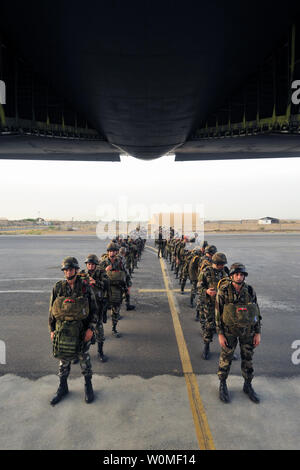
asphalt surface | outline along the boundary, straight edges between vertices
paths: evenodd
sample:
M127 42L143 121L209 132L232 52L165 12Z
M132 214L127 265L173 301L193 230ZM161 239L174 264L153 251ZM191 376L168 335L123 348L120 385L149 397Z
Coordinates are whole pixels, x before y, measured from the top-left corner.
M54 237L21 236L17 237L1 236L0 245L1 274L0 279L1 322L0 339L6 343L6 365L0 365L0 374L13 373L26 377L33 378L56 372L57 366L51 355L51 348L47 327L49 298L52 287L56 281L62 278L60 268L61 260L68 255L76 255L83 269L85 256L90 252L99 255L105 251L105 243L92 236ZM287 377L299 374L300 368L292 363L291 356L294 351L291 346L294 341L299 339L300 271L300 235L292 234L281 235L277 234L225 235L214 234L208 237L210 243L216 245L219 251L226 253L229 264L238 260L246 264L249 274L247 280L256 290L263 319L262 343L255 353L255 375ZM119 340L111 336L111 323L110 318L105 326L106 341L105 350L110 359L105 366L94 361L93 366L95 372L111 376L126 374L135 374L147 378L161 374L182 374L166 293L148 292L139 293L139 289L164 289L161 269L154 252L146 249L139 265L133 276L132 301L136 306L136 310L127 312L122 306L123 319L119 322L119 329L123 336ZM212 360L207 362L200 360L202 345L199 323L194 322L194 310L189 307L189 282L187 282L185 295L175 292L180 312L180 319L195 373L206 374L215 373L219 349L216 339L212 345ZM169 269L170 277L174 289L179 289L179 284ZM239 373L239 363L234 363L232 372ZM75 367L71 374L78 375L79 371ZM96 348L92 347L91 354L96 356Z
M262 341L254 356L255 380L263 403L258 406L253 404L240 392L242 384L239 361L233 362L230 375L229 388L236 406L232 416L227 406L219 402L217 395L218 381L216 377L219 348L216 338L212 345L212 358L208 361L201 360L202 342L199 323L194 321L195 311L189 307L189 293L182 294L173 291L183 333L217 448L299 448L295 435L300 429L299 420L293 410L297 403L300 366L292 362L293 343L300 339L298 309L300 302L300 234L214 234L207 236L208 241L227 255L229 264L238 261L245 263L249 273L247 282L255 288L263 319ZM104 365L97 360L95 345L90 349L95 382L107 389L107 401L121 383L127 395L118 399L122 406L123 419L118 416L113 429L126 426L126 419L131 419L135 402L144 398L140 405L142 417L146 412L148 428L151 411L168 423L167 440L162 443L155 438L155 427L149 429L149 434L139 434L138 426L134 440L119 440L115 435L114 447L110 440L101 441L100 448L129 448L195 449L197 445L187 398L182 397L185 391L182 367L166 292L151 292L151 289L165 289L160 263L154 251L146 247L142 259L134 273L131 300L136 306L136 310L127 312L123 305L118 329L123 335L119 339L112 337L110 318L105 326L106 339L104 349L109 359ZM0 249L1 272L0 279L0 340L6 344L6 364L0 364L0 381L25 384L30 395L35 382L36 401L46 400L41 383L50 395L56 385L57 361L52 357L48 329L48 308L50 292L55 282L61 278L60 263L66 255L76 256L82 268L86 255L91 252L99 255L105 251L106 243L92 236L48 236L0 236ZM35 448L24 439L25 429L19 424L15 448ZM0 417L22 405L5 398L0 409ZM82 382L79 365L73 366L70 377L75 385ZM171 289L179 289L179 285L166 262ZM283 423L295 432L282 440ZM53 442L53 448L72 448L71 440L65 436L65 447ZM156 401L151 408L153 393L164 396L159 406ZM174 406L181 424L175 433ZM0 448L14 448L10 442L0 440ZM230 434L228 427L228 419L237 418ZM39 443L38 448L50 448L48 439ZM246 427L250 416L253 422L252 435ZM266 425L274 434L266 438ZM279 413L275 420L273 406L274 402ZM278 440L274 438L278 424ZM264 415L264 427L259 417ZM240 439L232 441L232 437L237 435ZM45 405L41 402L41 411Z
M99 255L105 251L107 245L95 237L76 237L36 237L1 238L1 266L5 275L0 278L1 320L1 340L5 341L6 346L7 364L0 367L0 373L14 373L24 377L37 378L47 374L57 373L57 362L51 356L51 346L48 330L48 312L50 292L56 281L62 278L60 263L66 255L76 256L82 269L87 254L92 253ZM110 317L105 327L106 339L104 349L110 360L104 365L96 360L92 363L94 372L104 374L112 377L124 374L132 374L147 378L162 374L180 374L180 362L166 295L139 294L139 289L144 287L163 288L162 274L154 254L146 250L138 268L133 275L132 301L136 306L136 311L126 311L124 304L122 308L122 319L117 328L122 334L122 338L114 338L111 334L111 322ZM73 367L72 376L80 376L79 366ZM92 346L91 357L96 357L96 346ZM151 268L155 263L155 269Z

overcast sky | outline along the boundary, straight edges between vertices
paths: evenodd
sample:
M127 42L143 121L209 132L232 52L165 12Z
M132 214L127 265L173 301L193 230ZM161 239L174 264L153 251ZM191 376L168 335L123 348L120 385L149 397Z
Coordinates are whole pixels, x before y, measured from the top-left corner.
M145 206L147 211L152 212L151 208L160 204L167 206L189 204L195 206L203 205L205 220L230 219L257 219L265 216L300 219L300 158L185 162L174 162L174 155L147 162L128 157L122 157L122 163L98 162L78 162L18 161L0 160L0 188L1 204L0 217L12 219L44 217L43 218L66 220L99 220L103 205L113 204L115 208L126 204L130 207L137 204Z

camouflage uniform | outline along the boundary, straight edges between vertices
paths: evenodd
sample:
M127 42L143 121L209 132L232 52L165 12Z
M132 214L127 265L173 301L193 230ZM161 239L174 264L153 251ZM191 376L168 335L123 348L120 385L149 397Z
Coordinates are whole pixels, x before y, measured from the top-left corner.
M200 262L201 262L201 254L199 253L195 250L193 250L192 255L189 260L188 269L189 278L191 282L192 286L191 290L190 303L191 307L193 307L193 302L196 296L197 292L198 271Z
M235 349L239 341L241 354L241 366L242 374L245 380L251 381L253 377L253 362L252 362L254 351L253 340L254 334L261 332L261 316L257 302L256 294L253 288L244 282L241 291L238 293L232 284L232 282L229 278L227 282L222 281L222 285L218 289L216 298L215 311L216 330L218 334L223 334L226 338L229 347L221 349L219 364L218 376L220 380L226 380L228 376ZM224 306L230 303L244 305L251 303L255 304L258 309L258 315L256 323L252 326L242 327L237 326L234 328L225 325L223 321L223 314Z
M158 251L157 256L160 257L160 256L163 257L164 255L164 247L165 249L164 243L162 231L161 227L160 226L158 234L158 238L155 239L155 245L159 246L158 247Z
M198 281L201 273L206 267L211 266L212 262L211 263L211 258L207 256L203 256L199 261L198 268L198 274L196 286L197 295L196 308L196 319L200 320L201 325L204 325L205 321L204 307L203 302L204 296L200 296L198 290Z
M143 242L141 238L142 237L138 237L136 240L137 252L137 260L140 261L141 259L141 257L143 249Z
M166 245L166 253L167 259L171 264L172 258L172 239L168 239Z
M178 240L174 238L173 238L170 243L171 259L171 270L173 271L175 267L176 261L176 256L175 252L176 250L176 246L178 242Z
M112 290L114 289L118 294L119 300L114 300L114 296L112 291L111 305L110 303L111 310L111 315L113 328L113 332L116 332L116 326L120 317L120 311L122 302L122 298L124 293L128 293L128 288L132 285L129 274L128 274L124 265L121 258L118 255L113 262L111 260L107 254L106 256L101 259L100 264L100 268L104 270L109 266L112 266L112 270L117 272L122 271L125 273L125 279L124 283L119 282L118 285L112 285L112 281L110 282ZM119 334L117 332L116 336Z
M175 270L176 278L177 279L179 275L179 272L183 264L184 260L185 252L185 248L186 244L184 240L181 240L178 244L176 248L176 253L175 251L176 257L176 266Z
M212 288L217 289L217 285L219 281L228 275L224 269L220 270L216 269L211 266L207 266L200 272L198 280L197 287L199 298L199 305L201 309L200 314L203 316L204 320L201 324L203 333L203 339L206 344L212 342L214 333L216 332L215 317L215 297L211 297L206 293L207 289Z
M77 276L75 282L73 291L66 280L58 281L53 288L50 300L49 313L49 328L50 332L54 332L56 327L56 320L52 313L52 307L55 300L58 296L69 296L74 295L79 297L83 295L87 297L89 302L89 316L84 320L82 322L84 332L88 329L94 331L97 321L97 306L95 297L88 282L84 280L82 280L80 276ZM92 343L92 340L85 343L83 349L78 356L82 373L86 377L92 377L92 370L89 352L89 348ZM59 363L59 372L58 374L60 378L67 378L70 372L71 366L71 361L63 360L61 359Z
M193 256L193 253L189 250L184 250L186 251L183 258L182 267L180 275L181 291L183 294L186 283L187 279L189 276L189 269L188 271L190 261Z
M131 249L130 245L128 241L125 242L123 242L122 247L124 247L126 251L125 254L124 259L125 257L125 264L124 262L127 271L131 277L134 267L132 263L132 258Z
M97 303L98 311L96 328L95 329L96 342L99 344L103 343L105 339L104 335L103 318L103 313L105 313L106 303L110 301L111 294L110 289L110 283L105 271L98 266L94 271L81 271L80 275L89 279L89 276L95 280L95 284L92 284L91 287L94 293Z

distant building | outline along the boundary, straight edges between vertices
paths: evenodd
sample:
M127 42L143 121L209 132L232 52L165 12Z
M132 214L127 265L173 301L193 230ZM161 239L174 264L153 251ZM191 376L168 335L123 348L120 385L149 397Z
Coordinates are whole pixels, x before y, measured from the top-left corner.
M262 218L258 220L258 224L263 224L263 225L279 223L279 219L270 217L265 217L263 218Z
M39 225L51 225L51 223L40 217L36 219L36 223Z

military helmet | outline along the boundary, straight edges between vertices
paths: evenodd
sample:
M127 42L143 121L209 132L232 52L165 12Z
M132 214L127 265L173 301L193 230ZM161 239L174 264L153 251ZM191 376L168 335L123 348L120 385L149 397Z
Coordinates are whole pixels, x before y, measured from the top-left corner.
M247 274L245 266L241 263L240 263L236 262L238 263L233 263L230 267L229 274L230 276L234 274L239 272L245 275L245 277L249 275Z
M94 254L89 254L86 259L85 262L85 264L90 263L92 263L96 265L99 265L99 261L98 257Z
M78 261L75 257L65 257L61 265L61 271L74 268L76 269L80 269Z
M216 246L212 245L207 245L209 246L206 246L204 253L207 254L207 253L211 255L214 255L217 251L217 250Z
M119 248L117 244L112 242L110 242L107 246L107 251L119 251Z
M212 257L212 262L215 264L223 264L223 265L227 264L227 259L225 254L220 252L216 252Z

